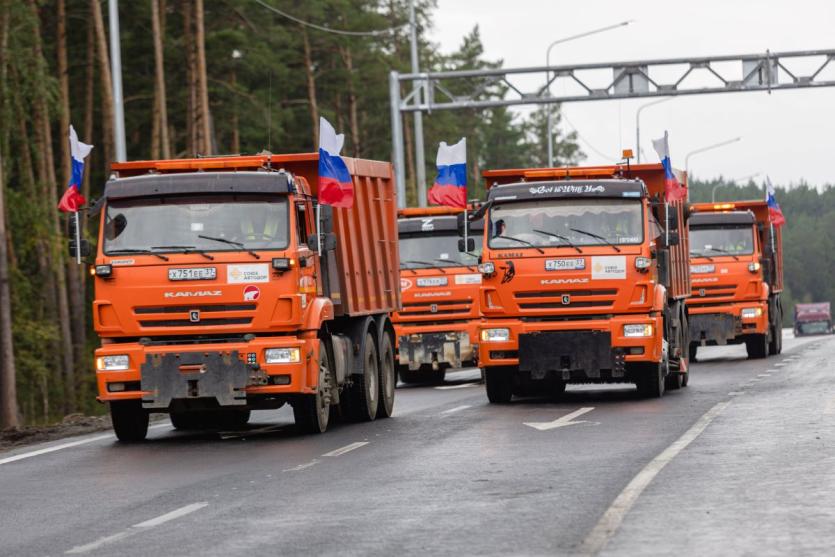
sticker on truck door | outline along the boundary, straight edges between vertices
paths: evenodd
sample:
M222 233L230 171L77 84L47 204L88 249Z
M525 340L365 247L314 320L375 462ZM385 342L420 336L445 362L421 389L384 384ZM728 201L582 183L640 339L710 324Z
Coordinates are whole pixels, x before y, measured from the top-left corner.
M591 265L592 269L592 279L626 279L626 256L593 256Z

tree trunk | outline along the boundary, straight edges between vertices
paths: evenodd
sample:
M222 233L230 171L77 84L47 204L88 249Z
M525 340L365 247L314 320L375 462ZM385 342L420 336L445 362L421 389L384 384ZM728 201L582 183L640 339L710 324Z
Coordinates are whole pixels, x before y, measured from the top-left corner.
M101 84L102 116L102 137L104 160L104 174L109 176L110 164L113 159L114 146L113 133L114 124L112 80L109 62L109 57L106 34L100 5L98 0L90 0L92 20L94 24L100 71Z
M68 133L70 122L69 83L66 37L66 5L65 0L57 0L57 43L56 47L57 63L57 69L59 81L60 107L60 129L62 134ZM60 148L62 176L64 184L68 184L71 174L71 167L69 145L68 141L60 141Z
M167 103L164 67L164 52L163 43L164 29L161 12L161 0L151 0L152 12L152 32L154 45L155 65L155 112L154 125L159 131L158 140L162 158L167 159L171 157L168 130Z
M8 129L5 125L0 136L0 430L19 428L19 417L16 388L17 384L12 327L11 304L11 296L5 200L5 178L3 162L3 148L5 147ZM9 23L9 4L4 2L0 16L0 110L5 109L7 76L6 71L6 56L8 45Z
M200 148L203 155L213 155L211 126L208 91L206 58L205 49L204 10L203 0L195 0L194 13L197 71L199 115Z
M318 150L319 142L319 115L316 92L315 75L314 77L311 47L308 35L306 30L303 26L302 31L305 71L307 83L309 110L311 119L314 142L313 148Z
M197 140L197 128L196 124L197 112L196 60L193 27L193 13L192 0L183 0L182 5L184 33L184 45L186 57L186 74L187 92L186 115L186 154L193 156L199 151Z
M350 121L350 131L353 149L353 156L358 157L362 157L362 149L360 137L360 130L358 118L358 105L354 79L354 70L351 50L350 47L340 47L340 51L347 73L348 78L347 83L349 115Z
M232 124L231 153L240 154L240 140L239 121L238 106L237 83L237 79L236 62L233 66L230 80L231 88L233 92L232 109Z

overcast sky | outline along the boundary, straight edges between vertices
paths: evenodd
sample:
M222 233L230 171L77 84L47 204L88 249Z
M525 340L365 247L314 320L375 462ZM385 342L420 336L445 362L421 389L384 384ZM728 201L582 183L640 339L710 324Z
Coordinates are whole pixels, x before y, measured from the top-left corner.
M458 48L462 35L478 23L488 59L503 59L505 67L544 66L546 46L557 39L630 19L635 21L628 26L553 47L551 64L563 64L713 55L730 55L777 51L835 49L835 0L617 0L440 0L430 38L446 52ZM668 129L674 166L683 168L686 153L740 135L742 141L690 157L691 174L698 177L726 176L737 180L759 172L758 182L768 173L776 184L798 183L802 178L815 185L835 182L835 87L782 91L771 94L760 92L686 96L644 110L640 118L644 159L656 160L650 141ZM580 132L587 163L604 163L619 156L622 148L634 148L636 109L647 99L579 102L562 106L566 117ZM822 77L835 81L835 60ZM553 91L566 90L567 85L557 84Z

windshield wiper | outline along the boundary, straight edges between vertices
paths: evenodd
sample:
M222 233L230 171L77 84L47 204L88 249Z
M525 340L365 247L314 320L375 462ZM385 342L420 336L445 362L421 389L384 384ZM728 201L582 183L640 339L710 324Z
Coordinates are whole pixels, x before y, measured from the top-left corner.
M447 263L451 266L461 266L466 267L469 271L474 269L472 265L469 265L459 261L446 259L434 258L435 261ZM467 253L466 251L462 253Z
M590 232L574 228L570 228L570 230L578 233L586 235L590 237L598 239L604 242L616 250L616 252L620 253L621 249L610 241L604 237Z
M537 233L556 238L563 241L570 247L576 249L579 253L583 253L581 249L570 241L567 237L551 232L546 231L537 229L533 229L533 232Z
M720 248L711 247L709 248L705 248L719 253L721 253L732 256L735 260L739 261L739 257L736 255L727 250Z
M541 248L530 242L522 239L511 236L500 235L495 236L495 238L505 239L518 242L533 248L540 252L542 254L546 253Z
M246 252L251 255L257 259L262 258L256 252L250 249L245 247L243 243L222 238L203 235L198 235L198 238L210 240L219 242L235 246Z
M127 248L123 249L113 250L105 253L105 255L111 255L134 254L144 254L153 255L164 261L168 261L170 259L168 257L161 254L155 252L149 249L140 249Z
M435 263L426 261L411 259L403 261L400 263L415 263L423 265L434 268L439 268L437 269L446 275L446 271L439 267L437 267Z
M196 246L169 245L168 245L164 246L154 246L150 249L181 250L186 254L192 253L196 253L210 260L215 260L214 256L211 255L202 250L196 248Z
M692 257L703 257L713 262L713 258L702 252L691 252L690 255Z

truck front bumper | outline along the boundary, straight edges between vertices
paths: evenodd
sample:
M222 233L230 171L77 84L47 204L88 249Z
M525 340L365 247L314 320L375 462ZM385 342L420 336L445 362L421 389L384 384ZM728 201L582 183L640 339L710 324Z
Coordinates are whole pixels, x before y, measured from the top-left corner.
M690 341L703 345L721 345L738 343L742 341L745 335L756 334L768 334L769 324L768 303L754 300L747 302L738 302L720 305L703 306L688 304Z
M477 363L478 349L478 334L479 320L465 323L456 323L401 326L395 323L395 330L398 341L398 361L400 365L408 366L410 370L418 370L422 365L445 364L456 368Z
M220 406L237 406L246 404L248 399L260 395L272 396L285 394L314 393L317 386L319 341L314 335L311 339L292 336L272 337L258 337L249 342L176 345L144 345L136 343L112 343L104 345L96 351L98 400L102 402L133 399L142 399L144 407L161 411L167 409L173 400L215 398ZM267 364L265 360L265 350L275 348L298 349L298 360L285 363ZM128 368L123 370L103 370L98 363L102 357L125 354L128 358Z
M482 367L501 366L518 366L521 372L530 372L533 379L540 378L547 372L559 372L565 380L602 379L623 377L625 365L631 362L660 362L662 358L662 317L653 315L617 315L609 319L603 318L579 322L565 321L554 322L492 319L482 324L481 329L509 329L510 338L506 341L479 341L479 360ZM626 336L623 329L627 325L649 325L653 328L648 336Z

